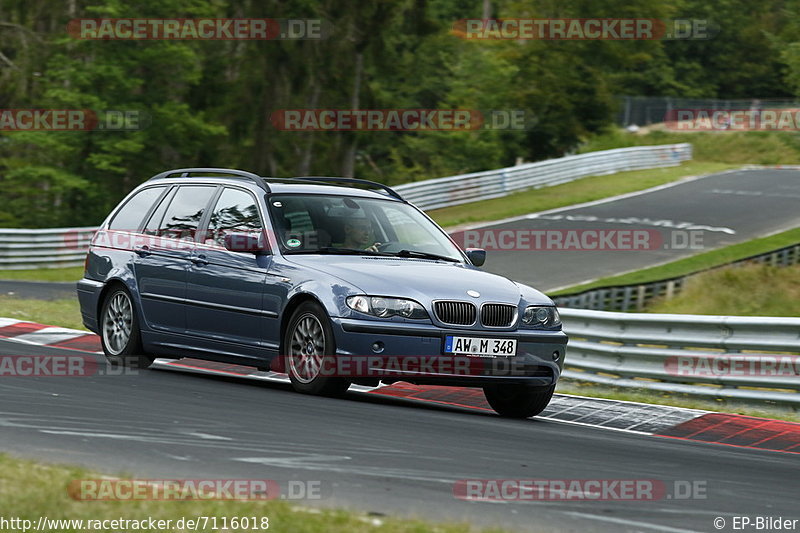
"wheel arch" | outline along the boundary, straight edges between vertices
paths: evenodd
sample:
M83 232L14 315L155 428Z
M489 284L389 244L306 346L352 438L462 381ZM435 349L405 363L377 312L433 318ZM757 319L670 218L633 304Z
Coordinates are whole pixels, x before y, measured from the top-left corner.
M318 297L310 293L305 292L301 292L292 296L283 309L279 331L280 338L279 349L279 357L285 354L285 335L291 317L295 311L302 303L311 302L318 305L328 314L326 307Z
M97 303L96 315L98 318L98 324L100 319L104 303L109 292L115 287L121 287L127 291L133 300L130 288L127 285L121 278L112 278L107 280L98 296ZM133 312L136 312L135 308Z

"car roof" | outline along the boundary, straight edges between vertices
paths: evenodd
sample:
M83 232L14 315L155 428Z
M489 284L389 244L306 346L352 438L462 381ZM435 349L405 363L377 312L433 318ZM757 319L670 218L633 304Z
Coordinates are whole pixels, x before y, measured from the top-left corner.
M321 183L315 183L297 182L289 180L285 181L275 181L265 178L273 194L289 194L293 193L304 194L314 194L355 196L369 198L389 199L395 201L399 200L385 193L371 190L345 186L340 186Z
M385 185L380 183L351 178L331 177L314 177L280 178L262 177L248 172L228 169L198 168L196 169L180 169L163 172L147 180L145 184L157 183L183 184L196 183L233 184L273 194L313 194L347 196L382 199L405 202L396 191ZM344 185L344 183L354 183L368 188L361 188Z

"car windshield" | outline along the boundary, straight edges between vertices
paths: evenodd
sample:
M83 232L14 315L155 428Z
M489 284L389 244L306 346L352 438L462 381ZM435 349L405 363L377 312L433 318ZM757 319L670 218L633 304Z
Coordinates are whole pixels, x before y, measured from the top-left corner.
M463 256L459 249L442 230L414 207L397 201L356 197L306 194L302 195L283 194L270 196L269 207L279 243L285 254L346 254L381 255L463 262Z

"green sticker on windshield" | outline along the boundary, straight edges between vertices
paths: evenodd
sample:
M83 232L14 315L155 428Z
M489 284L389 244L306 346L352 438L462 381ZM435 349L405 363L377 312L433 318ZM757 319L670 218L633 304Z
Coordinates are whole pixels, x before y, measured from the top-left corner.
M294 248L298 247L301 245L301 241L297 239L290 239L286 241L286 245L289 247Z

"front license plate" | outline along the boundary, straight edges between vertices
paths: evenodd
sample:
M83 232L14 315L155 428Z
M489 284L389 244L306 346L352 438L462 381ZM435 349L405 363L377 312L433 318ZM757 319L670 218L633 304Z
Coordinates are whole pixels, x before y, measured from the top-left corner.
M497 357L510 357L516 355L517 343L517 339L502 339L454 336L447 335L445 339L444 353L452 354Z

